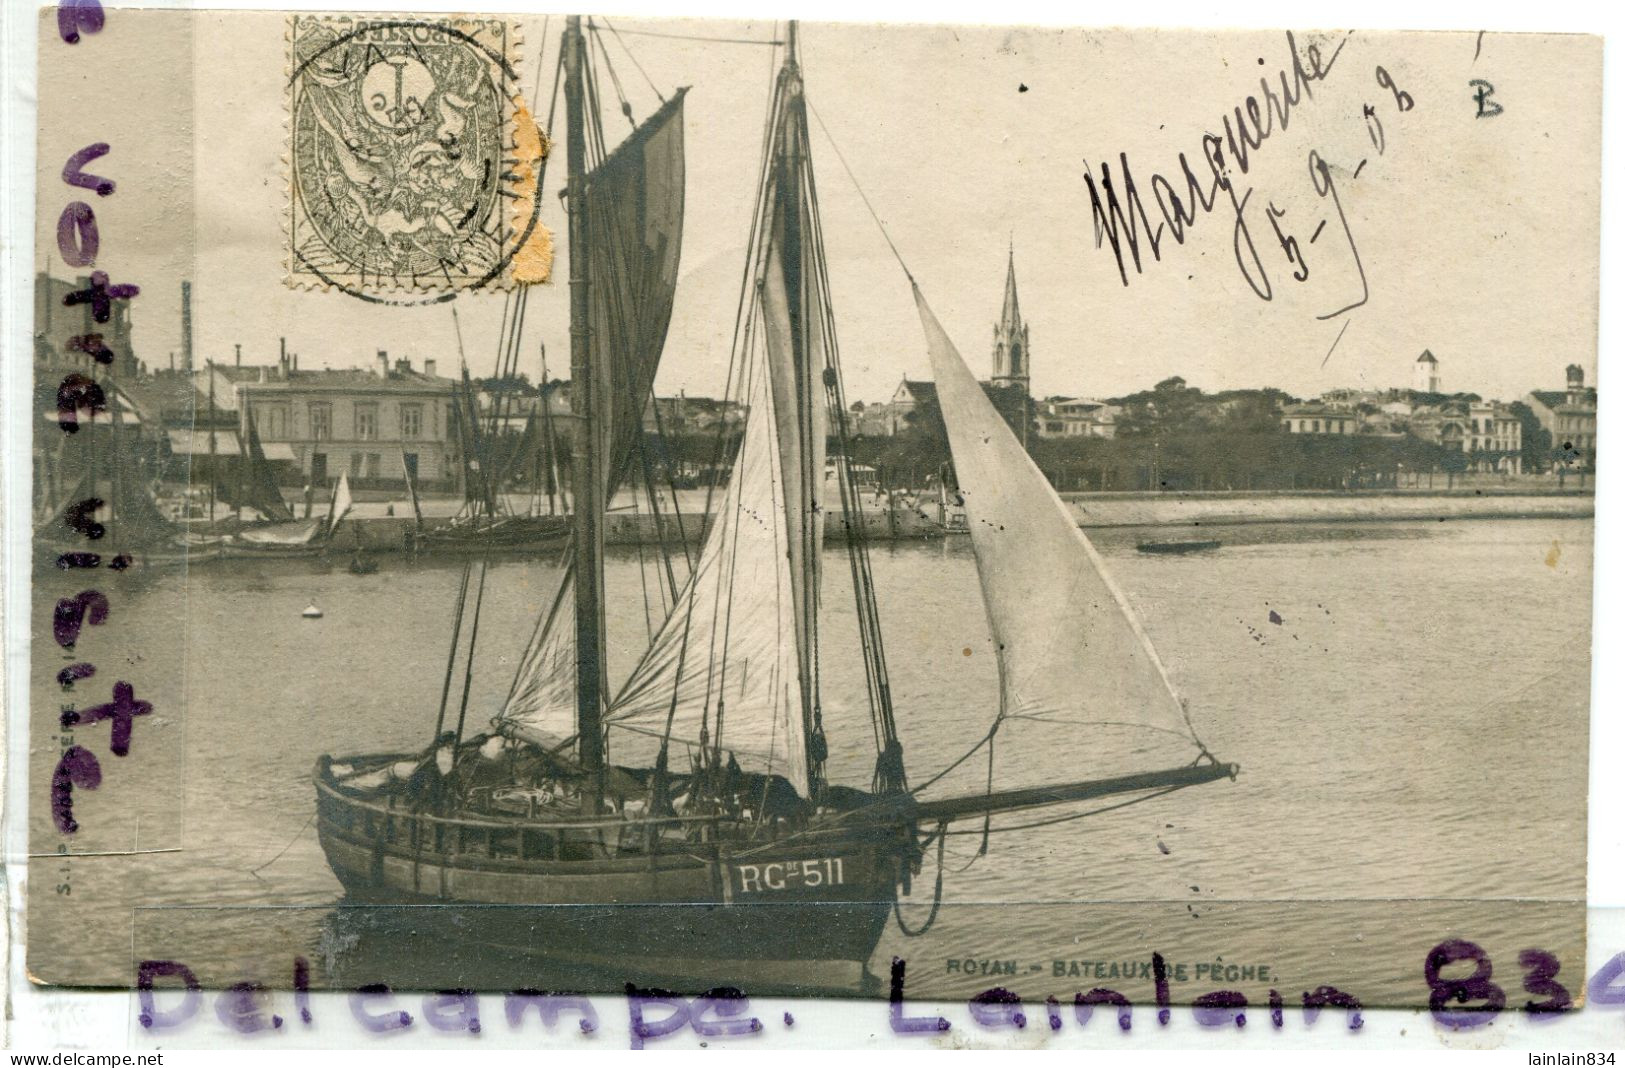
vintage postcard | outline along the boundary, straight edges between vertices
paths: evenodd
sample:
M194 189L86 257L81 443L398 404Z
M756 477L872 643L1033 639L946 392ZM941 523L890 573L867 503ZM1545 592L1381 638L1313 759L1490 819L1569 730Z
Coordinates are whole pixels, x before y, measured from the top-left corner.
M468 14L133 10L81 1L40 15L30 648L28 973L37 984L146 990L141 1027L171 1026L202 991L233 991L232 1013L291 1013L305 991L619 992L641 990L956 1000L1111 1030L1173 1008L1214 1018L1326 1009L1338 1028L1379 1006L1473 1015L1569 1009L1584 998L1602 47L1594 36L1480 33L1130 31Z

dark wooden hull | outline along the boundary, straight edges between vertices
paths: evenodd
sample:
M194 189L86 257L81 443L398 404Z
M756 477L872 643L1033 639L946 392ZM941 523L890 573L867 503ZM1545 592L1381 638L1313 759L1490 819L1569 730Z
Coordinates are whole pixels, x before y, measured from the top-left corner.
M573 526L569 516L505 516L488 525L449 525L424 531L416 535L413 545L417 551L445 553L526 550L559 547L571 536Z
M318 831L329 864L346 889L348 905L399 907L434 905L419 916L453 924L456 938L575 961L672 974L675 965L721 974L738 961L837 961L867 963L885 928L899 882L906 877L914 846L912 825L901 823L809 830L766 842L682 841L649 845L645 834L622 849L615 827L576 834L523 820L443 820L348 797L318 777Z

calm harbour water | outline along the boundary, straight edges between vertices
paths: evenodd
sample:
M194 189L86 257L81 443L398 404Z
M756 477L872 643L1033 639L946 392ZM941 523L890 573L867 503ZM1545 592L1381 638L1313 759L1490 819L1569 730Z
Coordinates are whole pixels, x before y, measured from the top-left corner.
M1336 984L1372 1004L1426 1001L1421 960L1444 937L1470 938L1491 953L1515 995L1518 951L1543 947L1582 973L1592 523L1582 519L1227 527L1218 553L1162 558L1133 551L1146 531L1108 531L1095 538L1165 658L1211 751L1242 766L1242 776L1083 820L993 835L983 857L977 824L949 841L941 914L928 935L908 939L893 920L870 966L882 976L893 954L908 959L911 996L962 996L999 984L1034 999L1107 985L1148 1002L1149 979L1120 977L1156 952L1186 969L1175 1000L1227 985L1254 997ZM351 947L332 925L340 890L316 842L310 773L319 754L417 748L429 741L442 680L461 561L385 559L370 577L300 561L215 562L111 580L112 617L81 640L80 653L102 665L81 700L102 701L114 677L129 679L155 712L137 721L130 757L107 756L105 725L75 732L103 758L104 786L79 793L77 850L179 849L135 857L33 862L34 907L30 919L30 969L38 978L75 984L128 985L139 958L182 959L211 987L251 977L285 987L295 953L312 959L315 984L376 981L337 964ZM873 555L899 726L912 778L921 782L980 738L997 709L996 680L970 545L962 540L875 546ZM558 575L551 559L495 562L489 576L469 720L482 725L507 692L513 666ZM842 549L831 547L826 570L825 704L836 781L866 784L873 762ZM1085 729L1023 727L1001 735L993 779L998 787L1106 775ZM32 787L36 849L57 847L45 798L59 746L51 678L62 661L53 648L38 654ZM614 678L624 676L646 631L635 550L612 560ZM445 951L413 944L387 947L397 985L448 986ZM933 855L901 912L910 929L926 920L935 874ZM36 622L83 581L37 573ZM932 791L935 796L978 792L988 764L978 756ZM104 903L136 901L132 917ZM313 602L323 619L299 616Z

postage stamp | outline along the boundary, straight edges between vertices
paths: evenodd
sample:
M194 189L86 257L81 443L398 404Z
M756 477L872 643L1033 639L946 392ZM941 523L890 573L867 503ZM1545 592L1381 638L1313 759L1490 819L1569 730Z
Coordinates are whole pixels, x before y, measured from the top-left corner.
M288 17L288 82L287 269L289 285L332 286L362 297L401 291L447 292L512 284L514 257L536 230L534 189L524 190L525 172L536 160L516 158L520 140L515 119L523 107L516 82L518 27L496 18L402 18L295 14ZM515 211L515 201L532 210L528 217Z

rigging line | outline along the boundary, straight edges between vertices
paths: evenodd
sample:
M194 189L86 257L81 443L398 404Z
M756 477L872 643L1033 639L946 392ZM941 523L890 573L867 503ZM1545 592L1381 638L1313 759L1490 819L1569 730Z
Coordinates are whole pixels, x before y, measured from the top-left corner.
M684 671L687 665L687 652L693 620L693 609L700 577L696 568L691 574L684 592L688 610L685 614L682 635L680 640L675 675L672 686L672 699L667 711L667 719L661 738L661 756L667 753L674 723ZM677 599L674 597L673 612L677 612Z
M517 307L515 295L511 289L504 293L496 358L493 370L492 389L498 389L505 370L509 336L512 328L511 317L517 315ZM488 414L488 432L494 433L498 425L498 412L501 401L498 396L494 401Z
M761 46L777 46L785 43L776 37L768 39L736 38L669 33L645 30L628 29L617 33L666 39Z
M730 344L730 360L725 381L725 401L728 389L732 388L740 346L742 328L748 335L755 294L752 279L759 275L763 256L759 241L766 214L765 200L770 180L768 163L771 158L774 122L780 106L782 87L776 76L776 68L770 53L769 62L770 104L764 116L753 216L746 247L756 255L744 257L735 319ZM720 463L722 447L726 437L726 408L724 418L719 422L716 453L712 464ZM715 486L714 479L707 492L706 515L710 513Z
M849 520L847 549L853 575L855 598L864 645L866 680L870 693L871 717L877 738L877 749L884 752L897 737L871 565L861 497L857 491L846 455L850 448L839 355L839 341L831 303L827 259L821 254L824 247L821 214L818 206L815 175L809 165L804 176L819 281L826 299L823 303L826 365L833 374L827 392L826 404L834 409L843 454L839 485ZM803 156L810 159L810 143L804 123L801 132Z
M591 120L588 125L588 131L591 135L590 143L592 166L595 169L603 163L608 154L607 142L603 131L601 94L599 88L596 68L592 60L590 43L582 41L587 50L583 67L583 78L590 106Z
M516 309L506 341L507 349L506 364L502 380L500 429L504 431L501 439L513 437L508 430L509 420L516 415L520 403L518 379L521 343L531 287L527 284L520 287L516 302ZM508 454L498 473L497 492L504 494L503 503L507 504L505 487L514 476L514 470L521 456L521 442L510 441Z
M726 571L727 583L727 606L724 615L721 639L721 662L717 687L717 707L713 745L716 760L720 760L727 682L730 663L729 656L737 581L737 561L742 526L740 518L744 511L743 474L742 463L753 461L743 455L748 433L742 437L729 484L738 483L738 491L734 493L734 516L730 532L732 539ZM779 466L776 425L769 423L763 436L768 445L767 456L763 458L769 469L770 483L775 489L775 506L778 481L770 476ZM762 378L763 403L747 415L747 419L760 418L763 410L772 407L772 391L767 358L764 354L756 371ZM777 598L778 586L775 582L775 594ZM748 662L740 668L748 670ZM777 522L779 517L775 515L773 521Z
M545 56L545 52L551 15L544 16L544 24L541 32L536 63L536 76L531 100L539 98L542 74L545 69L545 65L542 61Z
M719 541L716 559L716 595L713 599L711 626L707 654L706 688L702 710L702 725L709 721L709 709L716 681L717 621L723 587L724 562L722 555L725 546ZM748 408L749 397L747 392L754 341L755 316L753 310L745 321L744 348L730 354L729 383L726 389L735 391L733 395L742 399ZM721 522L745 448L745 437L750 415L747 409L733 453L729 489L724 494L718 511L711 521L712 532L729 530ZM719 422L717 444L707 492L706 516L712 516L711 505L726 438L726 408ZM731 381L736 369L738 373L737 385Z
M475 602L468 652L465 661L465 677L453 750L454 758L456 748L462 741L468 703L471 687L473 662L479 627L489 556L487 551L486 558L481 561L481 575Z
M669 590L672 605L677 599L678 589L667 546L653 470L647 452L648 435L643 432L640 422L636 446L644 479L644 487L649 506L667 586L662 588L661 605L662 613L666 611L666 594ZM655 421L658 434L659 422L659 405L651 390L648 407L655 413ZM673 501L676 492L673 487ZM685 562L687 557L685 542Z
M688 535L685 527L674 474L671 461L671 450L665 433L658 403L654 403L653 408L657 439L661 444L661 459L666 477L667 485L671 493L672 512L677 522L680 546L683 552L686 568L689 574L693 572L694 564L689 551ZM673 599L675 605L676 587L674 583L673 588ZM662 533L661 542L664 550L665 539Z
M642 537L635 532L634 537L639 564L638 568L646 627L646 645L653 643L654 630L649 600L647 577L647 568ZM634 521L640 515L638 497L634 488L632 495Z
M638 71L645 79L662 104L666 102L665 97L644 69L628 45L624 42L619 31L612 25L606 17L600 16L605 26L614 36Z
M1032 713L1026 712L1002 713L999 719L1008 720L1021 720L1048 725L1065 725L1115 727L1149 731L1166 734L1188 743L1194 743L1205 751L1205 747L1193 736L1188 733L1152 724L1130 721L1103 720L1057 716L1042 712Z
M250 875L256 875L262 870L280 860L309 828L316 818L319 810L313 810L302 827L274 857L257 867L250 870ZM54 856L58 854L38 854L42 856Z
M555 127L555 116L560 93L561 80L564 68L564 50L561 48L555 64L555 74L548 112L547 130L552 131ZM541 166L545 169L548 158L544 157ZM538 195L540 195L540 175L538 181Z
M443 732L450 687L454 673L466 596L473 563L472 556L465 562L462 576L457 608L454 620L453 633L434 736L432 744L437 744Z
M563 550L559 565L561 572L559 584L555 592L551 607L547 613L539 615L503 705L504 712L511 705L518 691L520 680L531 670L536 657L540 655L540 640L549 631L571 581L574 543L572 539Z
M808 100L807 105L843 167L857 192L874 220L888 246L912 285L916 281L892 239L887 229L830 132L815 107Z
M916 796L931 787L968 760L985 745L989 744L997 730L999 721L997 718L994 724L982 738L958 758L923 783L910 789L908 793Z
M594 22L589 18L588 25L594 43L597 47L610 77L623 114L635 131L637 123L634 118L631 105L609 55L608 50Z
M1148 801L1187 787L1188 783L1164 788L1143 796L1085 811L1016 825L1004 826L994 829L993 833L1001 833L1038 828L1072 821L1117 810ZM980 829L961 831L944 831L945 836L956 836L979 835L984 832Z
M909 929L901 914L901 902L899 898L893 899L893 910L900 930L907 937L919 937L928 932L935 923L941 905L945 871L944 858L947 829L947 825L944 821L938 827L936 833L938 853L936 866L937 870L931 908L927 917L922 926L916 929Z
M751 282L759 274L762 252L758 240L764 223L765 199L769 178L768 162L772 151L772 135L783 86L777 78L773 52L769 55L770 106L764 115L757 173L755 201L746 249L755 251L744 259L725 376L723 405L716 429L702 515L702 526L712 516L717 490L716 475L731 433L727 416L729 397L743 397L747 378L746 368L754 325L754 292ZM689 618L685 621L677 683L674 684L673 706L668 710L666 740L674 723L677 700L675 685L680 684L689 641L689 627L700 581L699 565L704 562L705 548L703 544L688 584ZM715 677L715 604L714 607L703 705L702 728L709 720L709 706ZM735 449L736 463L738 452L743 447L743 431ZM711 518L712 532L718 526ZM718 589L720 594L720 566L719 568Z

